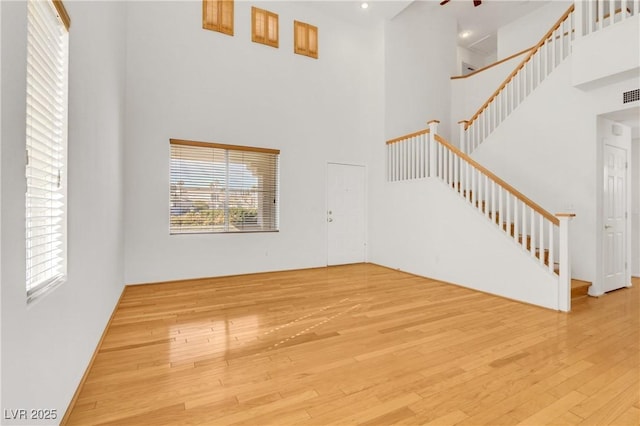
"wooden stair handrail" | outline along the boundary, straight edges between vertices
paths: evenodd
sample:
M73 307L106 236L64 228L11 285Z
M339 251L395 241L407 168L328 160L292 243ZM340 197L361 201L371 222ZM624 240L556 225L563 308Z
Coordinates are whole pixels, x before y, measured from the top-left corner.
M503 59L478 69L470 73L465 75L455 76L450 77L451 80L464 79L472 76L484 71L501 64L528 52L536 46L534 45Z
M531 200L516 189L497 176L456 147L447 141L439 135L435 134L435 140L450 150L487 176L492 180L516 197L535 211L558 227L560 223L558 218Z
M430 133L430 129L426 129L424 130L423 130L412 133L402 136L386 141L386 144L389 145L399 142L403 141L403 140L422 135Z
M477 111L465 125L465 131L470 126L506 86L515 76L538 51L560 26L565 19L574 11L576 5L572 4L567 10L552 27L530 51L524 59L504 81L498 88L489 98Z

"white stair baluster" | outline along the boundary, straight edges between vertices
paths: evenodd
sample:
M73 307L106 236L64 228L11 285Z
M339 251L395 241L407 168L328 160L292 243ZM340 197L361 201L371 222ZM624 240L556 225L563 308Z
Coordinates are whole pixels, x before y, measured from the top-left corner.
M627 8L628 10L627 4L627 0L621 0L621 13L620 20L622 21L626 19L627 17Z
M403 180L407 180L408 178L408 170L409 166L408 159L408 151L407 140L403 140L405 141L400 142L402 147L403 153Z
M614 24L616 16L615 0L609 0L609 19L608 26L610 26Z
M536 224L536 214L535 210L531 209L530 235L531 237L530 248L530 252L532 256L535 256L536 246L537 241L536 234L537 227Z
M523 248L527 249L527 216L528 210L527 212L528 207L526 203L522 203L522 211L521 238L521 243L523 247Z
M554 266L555 262L554 255L554 227L552 223L549 223L549 246L548 265L549 271L553 273L554 271Z
M547 50L547 42L545 39L545 41L540 48L539 55L540 56L539 61L538 74L539 80L538 78L538 83L542 82L546 76L545 70Z
M564 39L565 38L564 33L564 21L560 24L559 31L559 38L558 40L560 53L560 57L558 63L560 63L564 60L565 56L565 52Z
M496 222L496 186L495 181L491 180L491 218L494 223Z
M598 18L596 28L597 30L601 30L603 28L604 20L604 0L598 0L597 3L598 14Z
M397 153L397 143L395 143L391 145L392 157L393 158L392 163L392 181L397 181L398 162Z
M389 166L389 180L393 182L396 178L396 144L394 143L395 144L388 145L387 152L389 152L389 155L391 159Z
M588 0L588 2L590 6L589 25L590 29L590 33L596 32L597 31L598 19L598 7L599 9L598 1L600 0Z
M539 70L540 52L540 48L538 48L537 52L532 56L531 61L531 65L532 81L531 85L532 91L537 87L539 79L539 75L538 70Z
M443 150L444 148L442 144L438 143L438 177L444 180L444 162L443 164L444 158L444 152Z
M519 234L519 207L518 209L519 200L518 198L514 196L513 199L513 213L514 217L513 226L513 237L516 242L518 242Z
M575 38L579 38L586 34L584 34L584 17L586 13L586 7L585 2L579 1L574 3L576 8L572 14L575 18Z
M474 196L477 196L477 192L475 186L475 168L474 168L469 164L468 163L469 176L470 180L469 199L469 200L472 204L474 200Z
M542 215L538 215L540 216L539 229L539 262L544 265L544 253L545 247L544 240L545 242L544 233L544 218Z
M484 211L485 217L489 218L489 202L490 198L489 193L489 180L488 176L484 175Z
M471 194L470 193L470 167L469 163L465 161L465 193L467 201L471 202L470 201Z
M391 145L392 157L392 181L396 181L397 179L397 168L398 170L397 161L397 144L395 143Z
M502 186L498 186L498 221L496 222L498 226L502 229L503 225L502 224L505 220L505 218L503 206L503 190Z
M415 178L414 171L414 160L415 156L414 152L415 146L415 137L411 137L408 141L408 177L409 179L413 179Z
M506 214L505 231L506 231L508 235L510 235L511 225L511 195L509 192L505 191L506 210Z
M448 149L448 167L447 165L448 171L448 177L447 184L451 184L452 183L454 178L453 174L454 158L454 152Z
M459 159L460 157L456 155L453 160L453 166L454 170L453 171L453 184L455 189L459 190L461 179L460 181L459 166Z
M414 166L414 177L417 179L421 177L420 174L420 158L421 152L420 148L421 148L420 140L419 136L415 138L415 146L414 148L415 156L413 160Z
M416 174L418 178L422 178L423 176L424 153L424 148L423 139L424 135L419 135L417 138L417 169Z

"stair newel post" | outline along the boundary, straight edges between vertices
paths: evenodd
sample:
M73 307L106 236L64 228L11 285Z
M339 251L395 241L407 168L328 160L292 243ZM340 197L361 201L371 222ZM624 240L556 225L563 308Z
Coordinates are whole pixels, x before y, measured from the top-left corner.
M467 139L467 135L466 128L468 122L467 120L463 120L458 122L460 131L459 138L459 142L460 150L468 155L470 152Z
M437 171L436 167L437 163L437 149L435 137L437 134L437 130L439 122L438 120L432 120L428 122L429 129L428 140L429 162L429 177L437 177Z
M559 220L559 281L558 308L560 311L569 312L571 309L571 266L569 240L569 226L570 222L575 216L575 214L569 213L559 213L555 215Z

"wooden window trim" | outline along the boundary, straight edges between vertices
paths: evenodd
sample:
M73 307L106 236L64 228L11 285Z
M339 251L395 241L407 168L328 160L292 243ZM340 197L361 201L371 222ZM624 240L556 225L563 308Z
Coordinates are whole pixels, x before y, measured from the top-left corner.
M200 147L225 149L229 150L244 151L275 154L280 154L280 150L267 148L244 146L233 145L216 143L212 142L204 142L188 140L178 139L170 139L170 145L179 145Z
M252 6L252 21L251 25L252 31L252 41L258 43L277 48L279 47L279 20L278 15L272 12ZM260 36L258 33L258 22L261 14L264 19L263 25L264 31L264 36ZM270 39L269 34L273 31L275 34L275 39ZM275 29L272 28L270 22L273 22L269 19L273 17Z
M318 60L318 28L310 24L299 21L294 21L294 53L313 58ZM299 34L299 29L302 29L304 39L301 41ZM311 45L315 45L315 49L311 49Z
M71 25L71 21L66 9L62 1L63 0L52 0L54 6L57 12L59 17L63 24L66 30L69 31L70 25Z
M202 22L203 28L209 30L218 32L232 36L234 35L234 0L203 0L202 7L203 7ZM217 22L212 22L213 18L209 17L208 14L210 8L215 8L217 12ZM225 13L230 14L230 22L226 26L223 18Z

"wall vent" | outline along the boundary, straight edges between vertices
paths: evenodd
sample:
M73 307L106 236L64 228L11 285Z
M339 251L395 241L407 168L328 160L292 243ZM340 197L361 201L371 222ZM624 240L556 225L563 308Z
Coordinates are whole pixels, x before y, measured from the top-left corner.
M637 101L640 100L640 89L634 89L636 90L626 91L628 92L623 92L623 102L624 104Z

